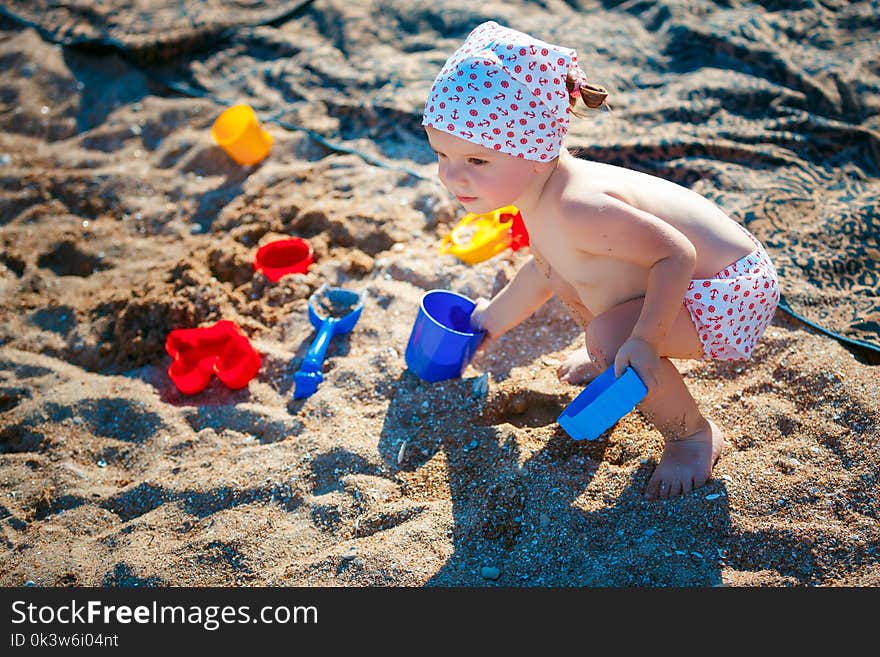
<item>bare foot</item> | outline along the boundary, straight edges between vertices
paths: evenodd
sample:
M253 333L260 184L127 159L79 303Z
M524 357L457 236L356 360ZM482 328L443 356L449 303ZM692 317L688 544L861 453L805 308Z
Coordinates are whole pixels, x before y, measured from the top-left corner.
M596 366L591 360L586 348L582 347L569 355L561 366L557 367L557 375L560 381L566 382L575 385L587 383L595 378L601 373Z
M708 426L699 432L681 439L666 441L662 457L646 487L645 498L651 500L673 498L703 486L709 480L713 468L720 455L723 444L723 438L720 429L712 422L708 420Z

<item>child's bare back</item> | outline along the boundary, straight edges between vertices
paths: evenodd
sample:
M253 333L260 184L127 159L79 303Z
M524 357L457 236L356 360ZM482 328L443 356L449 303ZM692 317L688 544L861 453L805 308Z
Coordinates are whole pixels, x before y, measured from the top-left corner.
M554 289L568 304L581 305L594 316L628 300L642 296L646 293L649 268L627 260L606 256L571 238L570 231L579 227L561 215L565 202L576 201L597 213L604 212L609 204L619 203L654 216L681 232L694 247L696 257L693 278L706 279L755 249L755 245L745 232L714 203L687 188L651 175L611 165L575 158L563 151L557 169L549 179L541 195L542 202L534 211L534 219L524 215L533 253L544 274L550 279ZM619 229L626 240L639 240L639 231L620 224Z

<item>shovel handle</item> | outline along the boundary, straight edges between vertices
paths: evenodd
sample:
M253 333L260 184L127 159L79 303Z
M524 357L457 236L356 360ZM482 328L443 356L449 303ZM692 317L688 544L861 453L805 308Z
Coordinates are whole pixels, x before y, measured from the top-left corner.
M311 344L302 364L301 371L314 372L320 372L321 370L328 346L334 334L335 318L328 318L323 321L316 337Z

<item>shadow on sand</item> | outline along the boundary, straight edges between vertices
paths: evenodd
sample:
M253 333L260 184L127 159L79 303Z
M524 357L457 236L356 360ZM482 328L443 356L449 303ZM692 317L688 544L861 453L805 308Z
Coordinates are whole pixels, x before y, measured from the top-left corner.
M654 464L636 454L610 448L616 443L613 430L594 442L571 440L555 421L569 399L543 394L528 394L524 412L486 408L493 402L472 396L472 380L463 379L430 384L405 371L395 382L379 445L384 462L397 470L415 472L439 453L446 462L452 504L454 553L429 581L428 586L599 587L711 586L721 584L720 564L731 528L724 482L715 480L697 494L666 502L647 502L641 496ZM595 476L607 476L602 462L620 463L638 462L628 483L613 496L596 497L590 485ZM413 396L422 397L424 413L412 415L413 405L399 402ZM693 523L701 524L700 537L711 536L710 545L696 540ZM407 439L406 458L398 464L399 445Z

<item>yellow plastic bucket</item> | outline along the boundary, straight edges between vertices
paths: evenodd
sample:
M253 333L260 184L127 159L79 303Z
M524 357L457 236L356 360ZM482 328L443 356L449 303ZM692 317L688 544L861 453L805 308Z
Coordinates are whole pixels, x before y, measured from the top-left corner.
M255 164L263 160L269 153L272 143L272 137L261 125L254 111L249 105L240 104L228 108L220 114L213 124L211 132L216 143L222 147L232 159L241 165L248 165Z

